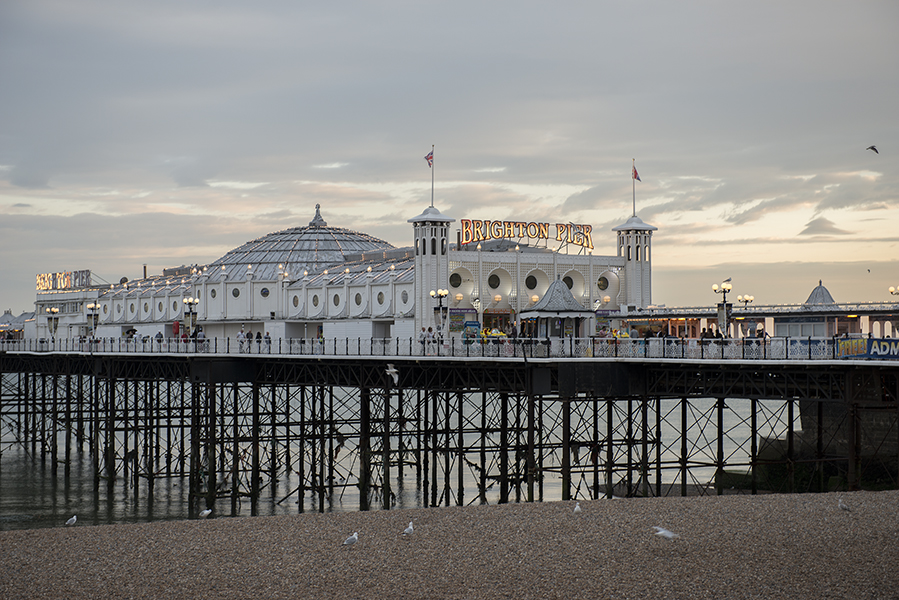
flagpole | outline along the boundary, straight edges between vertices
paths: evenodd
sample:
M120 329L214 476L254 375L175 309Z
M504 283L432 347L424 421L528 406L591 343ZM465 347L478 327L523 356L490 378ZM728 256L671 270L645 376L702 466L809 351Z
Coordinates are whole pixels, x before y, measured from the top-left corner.
M432 175L432 179L431 202L431 207L435 206L434 205L434 168L433 164L431 166ZM432 157L432 163L433 163L433 157L434 145L432 145L432 149L431 153Z
M635 183L636 179L634 175L635 171L635 159L632 159L632 182L633 204L633 216L636 216L635 199Z

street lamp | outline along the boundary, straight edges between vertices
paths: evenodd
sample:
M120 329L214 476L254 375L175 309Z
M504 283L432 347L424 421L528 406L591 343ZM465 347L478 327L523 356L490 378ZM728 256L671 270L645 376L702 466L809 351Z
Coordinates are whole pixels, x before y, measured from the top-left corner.
M730 282L730 278L729 278L720 284L712 284L712 290L716 293L720 293L723 297L723 301L718 304L718 328L719 332L725 335L729 332L729 306L726 299L727 297L727 293L732 290L732 285Z
M89 312L89 316L91 328L91 337L96 338L96 332L98 316L98 312L100 308L99 303L94 302L87 305L86 307Z
M738 301L743 303L745 309L748 305L748 304L753 302L754 300L754 296L750 295L738 295L737 299Z
M186 312L187 310L187 319L188 337L192 336L194 322L195 308L200 302L198 298L189 297L182 299Z
M48 329L49 329L51 338L55 338L58 326L58 319L59 307L50 307L45 309L45 310L48 315Z
M899 289L897 289L897 287L890 286L892 287L887 288L891 295L899 295Z
M437 299L438 305L434 308L435 316L435 320L439 318L439 323L443 324L445 313L445 308L443 304L444 299L449 295L449 291L446 289L439 289L437 290L431 290L429 293L431 297ZM437 316L439 312L439 317Z
M726 298L727 294L732 290L732 285L729 280L727 280L720 284L720 287L717 283L712 285L712 289L715 293L719 293L723 295L723 301L726 305Z

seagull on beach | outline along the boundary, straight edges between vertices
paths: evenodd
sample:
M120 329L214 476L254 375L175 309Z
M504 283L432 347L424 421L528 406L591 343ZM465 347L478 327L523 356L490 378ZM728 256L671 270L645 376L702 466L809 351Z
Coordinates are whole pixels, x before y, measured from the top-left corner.
M67 526L72 526L76 524L77 520L77 515L74 515L69 519L65 522L66 527Z
M213 511L212 510L207 508L202 511L198 514L198 518L203 519L207 518Z
M679 537L679 535L659 526L655 526L652 528L656 530L655 535L658 535L670 540Z
M876 147L877 146L872 145L868 147L867 146L866 150L871 150L875 152L877 154L879 154L879 152Z
M346 539L343 543L342 545L347 546L355 544L358 540L358 532L354 532L354 534Z
M582 509L581 508L578 501L576 504L573 510L574 513L580 513Z
M387 366L386 373L392 377L394 385L398 385L399 375L398 377L398 372L392 363L388 363Z
M412 535L414 532L413 523L414 522L410 521L408 527L403 531L403 535Z
M840 509L847 512L851 512L851 507L845 503L844 502L841 496L838 500L838 505Z

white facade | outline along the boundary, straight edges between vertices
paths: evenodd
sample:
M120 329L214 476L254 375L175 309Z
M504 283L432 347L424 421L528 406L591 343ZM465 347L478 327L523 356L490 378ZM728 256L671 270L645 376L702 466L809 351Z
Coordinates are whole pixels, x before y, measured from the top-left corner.
M556 279L563 280L583 309L602 315L617 314L620 308L649 306L651 298L651 233L656 229L633 217L615 230L618 236L617 256L594 256L582 248L577 255L506 239L460 247L450 244L454 220L431 206L411 220L413 246L398 249L363 233L328 226L317 212L309 226L280 231L242 245L211 264L170 269L160 275L118 284L38 292L36 303L36 337L74 338L79 336L118 337L129 335L174 337L199 324L208 338L234 338L239 332L268 334L273 338L411 338L423 327L442 328L458 334L463 323L476 321L482 326L509 328L517 321L517 315L534 305ZM586 323L576 335L594 335L594 323ZM430 291L449 290L440 312L441 300ZM192 307L183 301L188 297L197 301Z

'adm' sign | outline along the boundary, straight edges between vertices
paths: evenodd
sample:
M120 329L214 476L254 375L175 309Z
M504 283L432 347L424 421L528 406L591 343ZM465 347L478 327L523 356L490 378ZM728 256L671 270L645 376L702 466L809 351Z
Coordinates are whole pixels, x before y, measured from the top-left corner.
M494 239L513 238L550 239L550 223L478 220L461 219L461 245ZM592 235L592 226L585 224L572 224L556 223L555 228L555 240L584 247L593 250Z

